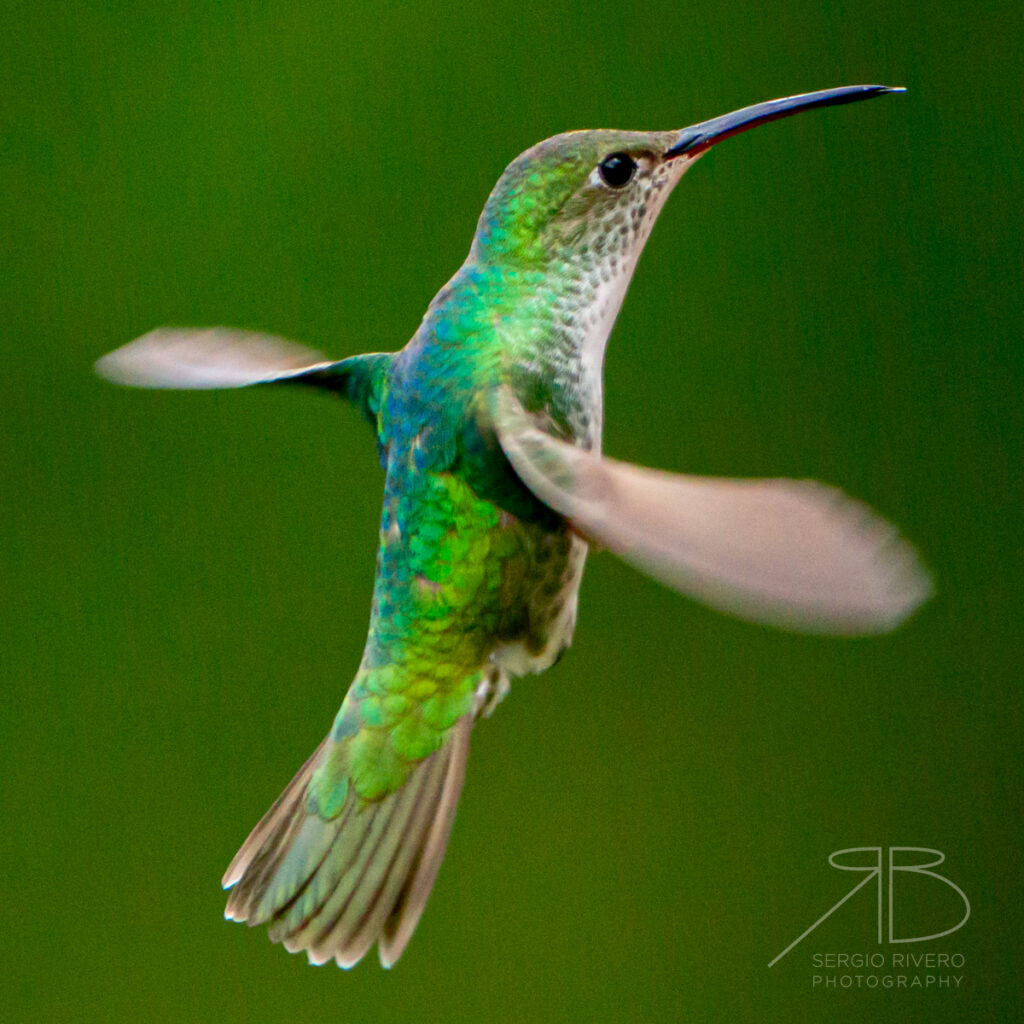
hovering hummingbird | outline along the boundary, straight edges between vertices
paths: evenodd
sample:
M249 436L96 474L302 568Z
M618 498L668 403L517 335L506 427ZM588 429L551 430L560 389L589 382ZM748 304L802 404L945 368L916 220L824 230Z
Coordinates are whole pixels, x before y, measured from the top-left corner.
M810 108L852 102L902 90L863 84L764 102L675 132L579 131L552 137L520 155L506 169L486 202L466 262L432 300L416 333L400 352L358 355L335 362L280 338L229 330L157 329L99 360L97 372L117 383L152 388L218 388L287 382L327 390L352 401L373 426L386 476L369 634L359 668L325 739L248 837L224 874L228 919L269 925L270 938L314 962L354 966L376 941L383 966L396 963L419 920L445 851L464 777L471 730L507 693L511 677L548 668L571 642L585 557L591 545L606 548L653 577L709 605L757 621L808 632L862 634L892 630L930 594L929 576L893 526L837 490L810 481L717 479L664 473L604 458L601 453L604 348L643 246L664 203L684 172L716 142L766 122Z

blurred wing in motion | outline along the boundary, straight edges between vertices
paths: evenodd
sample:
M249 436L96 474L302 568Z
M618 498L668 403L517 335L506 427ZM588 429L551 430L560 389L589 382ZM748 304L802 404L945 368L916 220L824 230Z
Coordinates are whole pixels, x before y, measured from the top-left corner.
M911 614L932 592L931 580L914 550L891 525L863 504L830 487L811 481L708 478L666 473L604 458L553 437L539 428L508 389L498 391L493 412L500 444L519 477L541 501L567 518L580 533L656 579L715 608L753 620L803 632L854 635L891 631Z
M202 329L159 328L150 332L99 359L95 365L98 374L114 383L141 388L192 389L234 388L294 378L324 370L333 364L314 351L276 336L217 327Z

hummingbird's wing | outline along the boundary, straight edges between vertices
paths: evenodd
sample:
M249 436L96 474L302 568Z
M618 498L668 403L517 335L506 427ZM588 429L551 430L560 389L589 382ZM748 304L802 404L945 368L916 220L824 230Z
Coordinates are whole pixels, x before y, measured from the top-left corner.
M721 479L671 474L608 459L550 436L525 412L511 390L498 391L494 407L495 425L501 446L519 477L541 501L567 518L579 532L660 581L723 611L797 631L854 635L890 631L931 595L931 580L913 548L900 537L896 529L863 504L833 488L815 482L778 479Z
M199 329L159 328L146 334L99 359L95 365L97 373L115 383L133 387L171 389L207 389L240 387L289 379L324 370L333 364L318 353L298 344L276 336L219 327Z
M217 389L281 383L306 385L334 392L354 402L372 422L376 411L376 392L391 354L377 353L354 356L334 362L299 344L273 335L220 327L210 328L158 328L100 358L94 366L99 376L125 386L160 389Z

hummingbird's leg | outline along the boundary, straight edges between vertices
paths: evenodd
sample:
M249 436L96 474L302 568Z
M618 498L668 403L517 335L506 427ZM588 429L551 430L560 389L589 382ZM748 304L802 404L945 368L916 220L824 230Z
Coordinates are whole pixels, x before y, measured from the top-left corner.
M510 681L507 673L492 662L484 671L476 690L473 714L475 720L481 717L489 717L505 697L510 690Z

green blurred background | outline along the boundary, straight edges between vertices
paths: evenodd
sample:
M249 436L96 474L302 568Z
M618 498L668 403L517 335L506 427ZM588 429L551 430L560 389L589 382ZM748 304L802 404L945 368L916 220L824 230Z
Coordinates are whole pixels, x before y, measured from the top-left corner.
M613 4L274 2L40 5L7 0L0 15L0 149L3 343L0 703L0 1017L14 1021L487 1021L1015 1020L1021 1018L1021 507L1021 5L1005 1ZM508 160L537 140L570 127L674 128L775 96L863 81L907 85L908 95L801 116L725 143L686 177L657 226L611 342L607 366L607 451L645 464L708 474L814 476L840 485L898 522L936 571L939 596L893 637L853 641L801 638L742 624L695 606L603 556L591 559L574 650L547 676L521 680L495 717L476 730L468 780L446 862L419 932L396 970L314 968L222 917L221 873L241 840L325 732L358 661L369 607L381 478L369 432L350 409L307 393L133 394L93 378L94 358L158 324L230 324L287 334L336 356L405 344L429 299L463 259L483 200ZM961 990L843 992L812 987L812 953L876 951L873 894L864 891L769 971L766 963L852 887L826 855L857 844L938 847L974 910L962 931L900 952L961 952ZM897 928L947 927L960 910L952 890L908 882Z

